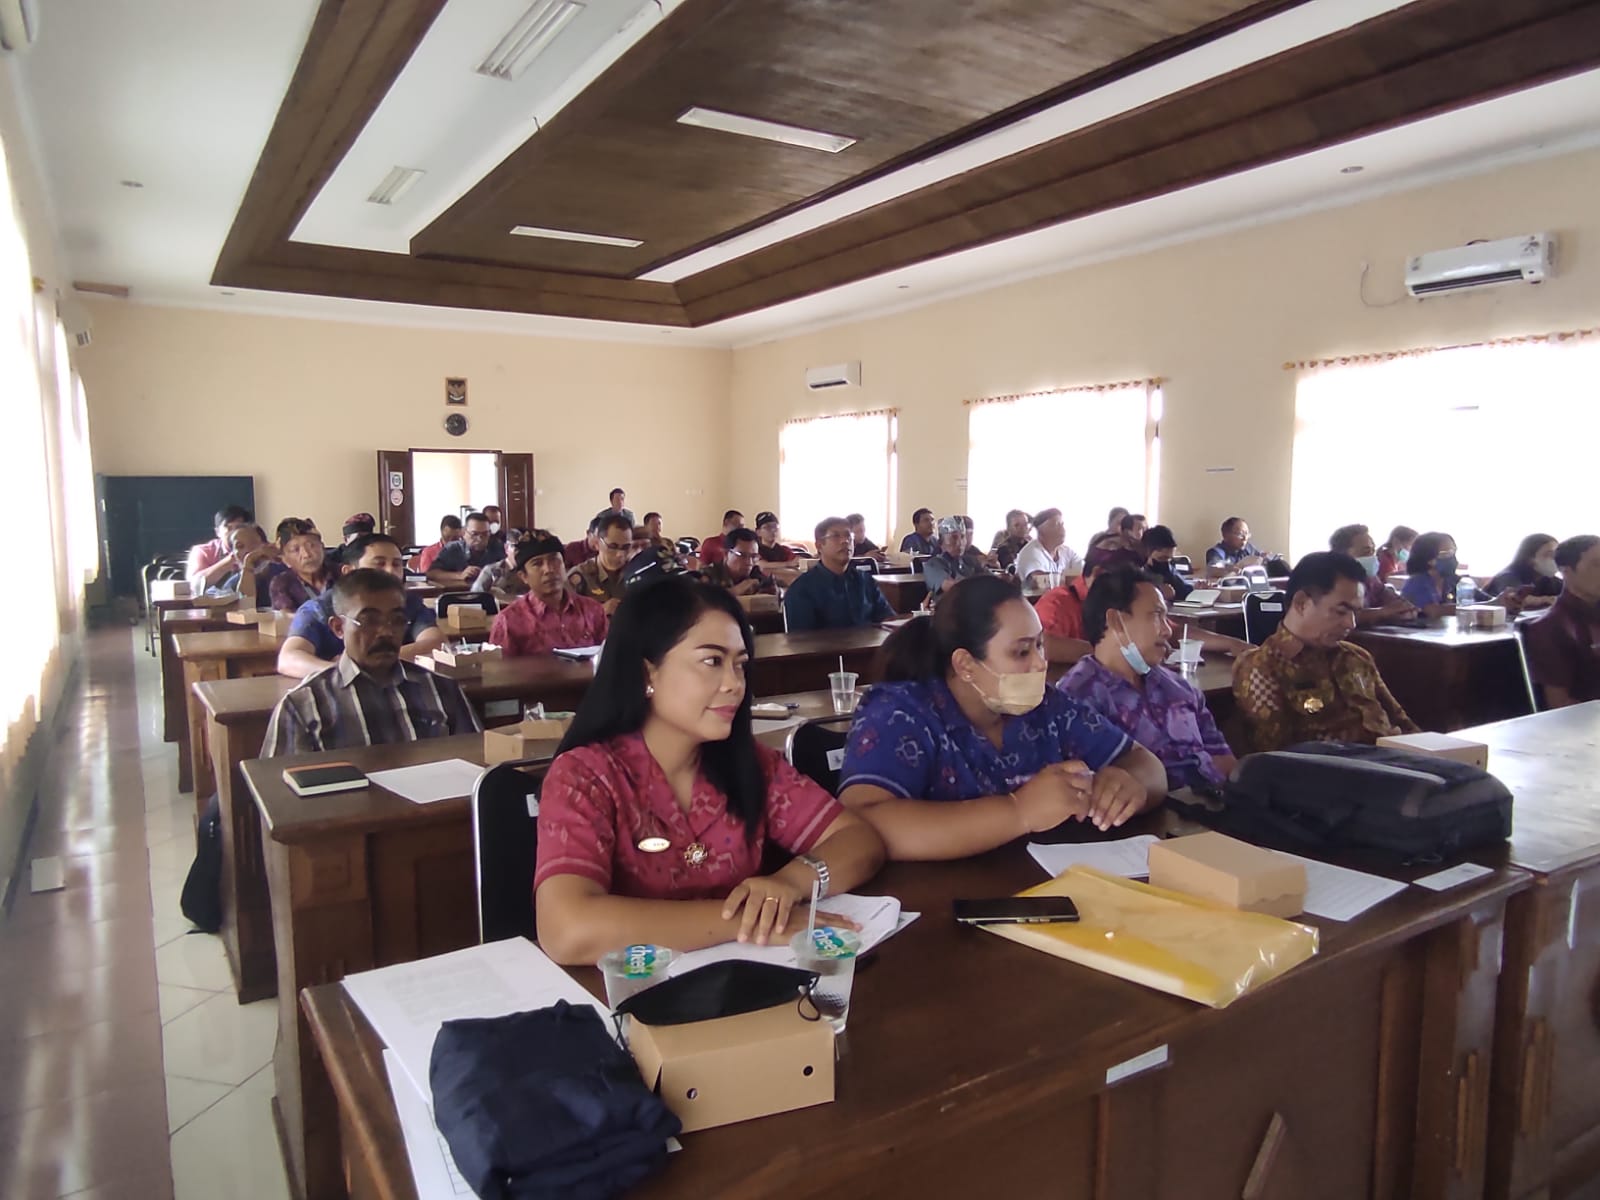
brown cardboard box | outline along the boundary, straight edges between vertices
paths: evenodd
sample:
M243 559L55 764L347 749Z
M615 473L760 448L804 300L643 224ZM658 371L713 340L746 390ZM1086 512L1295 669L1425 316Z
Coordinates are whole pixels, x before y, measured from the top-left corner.
M421 663L439 674L454 678L468 678L481 676L485 663L502 659L502 652L499 647L480 645L470 648L444 646L434 650L430 658L425 655Z
M1457 611L1461 624L1479 628L1502 628L1506 625L1507 611L1503 605L1483 604L1460 606Z
M518 761L539 756L541 749L553 755L555 747L570 726L574 713L555 713L541 719L527 719L517 724L484 730L484 760L487 765L510 761Z
M154 580L149 583L151 600L162 600L166 601L193 598L193 592L190 583L186 580Z
M775 595L759 595L736 596L740 605L746 613L772 613L780 610L780 599Z
M293 622L294 614L275 610L260 610L255 613L259 631L262 636L281 640L287 637Z
M1307 885L1304 865L1290 858L1214 832L1209 832L1152 843L1149 848L1150 885L1211 900L1239 910L1287 918L1302 912Z
M245 626L259 626L257 610L252 608L245 610L231 610L224 615L227 623Z
M685 1133L830 1102L834 1099L834 1035L828 1021L806 1021L791 1002L768 1009L704 1022L654 1027L630 1020L629 1045L644 1080L680 1120Z
M1379 738L1376 745L1395 748L1416 753L1429 754L1464 762L1484 770L1488 768L1488 747L1484 744L1434 733L1424 732L1410 735L1398 735Z
M489 627L489 619L484 610L476 605L457 604L449 608L446 617L446 628L453 632L486 632Z

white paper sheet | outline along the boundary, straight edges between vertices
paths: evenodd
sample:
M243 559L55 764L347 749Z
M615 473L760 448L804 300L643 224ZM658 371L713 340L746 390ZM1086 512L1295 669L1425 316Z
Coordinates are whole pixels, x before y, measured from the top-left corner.
M789 728L804 723L807 718L797 714L792 714L781 717L772 718L766 717L754 717L752 723L753 732L757 734L769 733Z
M415 766L378 771L368 774L368 782L382 787L414 803L423 804L470 795L475 784L486 768L460 759L450 759Z
M1412 881L1417 886L1438 892L1441 892L1493 873L1491 868L1471 863L1463 863Z
M1386 899L1406 889L1406 883L1352 870L1291 854L1286 856L1305 864L1308 884L1304 910L1307 914L1341 922L1350 920Z
M1148 847L1159 839L1151 834L1103 842L1055 844L1030 843L1028 848L1032 857L1053 879L1073 865L1084 865L1108 874L1129 878L1148 877Z
M846 917L858 924L863 954L902 930L921 914L903 912L898 898L865 896L848 893L825 898L820 903L818 911ZM763 947L747 943L730 942L675 956L667 974L672 977L711 963L735 959L767 962L787 966L797 966L797 960L786 942Z
M547 1007L561 999L591 1006L603 1017L609 1019L609 1010L533 944L518 937L345 977L343 986L385 1043L396 1054L417 1090L431 1102L428 1068L435 1036L445 1019L494 1017Z
M385 1048L383 1056L418 1200L450 1200L476 1196L458 1170L445 1140L436 1125L431 1107L412 1083L408 1074L393 1050Z
M552 651L556 656L575 661L591 660L598 657L604 648L600 645L591 645L578 647L562 648Z

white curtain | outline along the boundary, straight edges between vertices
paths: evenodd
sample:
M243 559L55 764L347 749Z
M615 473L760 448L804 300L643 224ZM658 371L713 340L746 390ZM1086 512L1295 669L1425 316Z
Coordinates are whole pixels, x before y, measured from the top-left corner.
M975 522L975 540L986 549L993 534L1004 527L1005 512L1018 508L1032 514L1051 507L1063 510L1068 544L1082 554L1087 537L1104 528L1107 511L1118 505L1145 514L1156 524L1161 389L1155 381L1142 381L1102 387L1060 390L972 403L969 418L968 513Z
M827 516L843 517L859 511L865 518L867 536L881 546L888 543L895 503L897 418L893 410L796 420L786 423L780 431L779 513L784 540L811 542L815 524Z
M1600 337L1556 337L1447 349L1302 369L1297 386L1290 538L1294 555L1327 548L1328 534L1345 523L1367 523L1380 545L1394 524L1448 533L1456 540L1460 560L1476 574L1493 574L1509 563L1520 539L1538 531L1559 538L1598 531L1594 478L1587 466L1600 439Z

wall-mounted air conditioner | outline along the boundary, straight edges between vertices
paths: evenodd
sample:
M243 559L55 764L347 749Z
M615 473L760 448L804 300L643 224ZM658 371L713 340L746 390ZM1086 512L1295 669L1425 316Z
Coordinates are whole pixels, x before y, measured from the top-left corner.
M859 361L820 367L808 368L805 375L805 383L808 390L820 390L843 387L856 387L861 385L861 365Z
M1554 236L1546 232L1499 240L1480 242L1414 256L1406 262L1405 284L1409 294L1418 297L1507 283L1540 283L1553 272Z

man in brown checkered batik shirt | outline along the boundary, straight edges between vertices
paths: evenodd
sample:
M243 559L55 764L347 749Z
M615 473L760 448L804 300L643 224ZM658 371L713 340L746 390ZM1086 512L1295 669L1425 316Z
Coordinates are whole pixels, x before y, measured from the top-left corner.
M1250 751L1270 751L1304 741L1342 741L1372 744L1380 737L1419 731L1385 685L1369 652L1344 640L1363 605L1364 567L1345 554L1325 552L1306 555L1295 567L1287 585L1286 612L1281 626L1259 647L1239 657L1234 670L1233 691L1248 732Z

